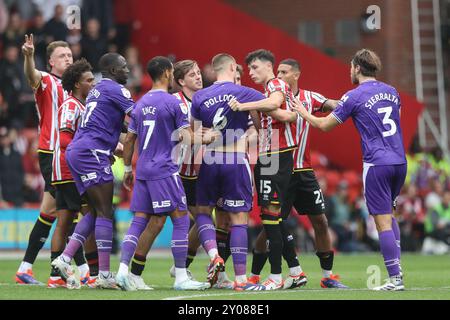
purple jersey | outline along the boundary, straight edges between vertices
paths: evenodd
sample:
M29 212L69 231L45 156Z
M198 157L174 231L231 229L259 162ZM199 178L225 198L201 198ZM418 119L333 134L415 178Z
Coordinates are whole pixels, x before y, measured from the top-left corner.
M375 165L390 165L405 164L406 160L402 138L402 134L400 124L400 108L401 106L399 94L393 87L379 81L369 81L361 83L357 88L346 93L342 98L337 108L332 114L340 124L352 117L356 127L360 134L362 149L364 163Z
M235 83L224 81L226 82L216 82L211 86L198 91L194 94L192 102L191 113L192 117L202 122L202 127L213 128L222 132L223 140L224 145L233 143L242 136L252 123L250 116L248 112L235 112L229 107L228 103L231 99L235 98L241 103L263 100L266 97L261 93L251 88L234 84ZM234 130L233 134L227 137L226 130Z
M128 89L114 81L104 77L89 93L86 102L86 108L82 116L82 121L71 144L71 148L86 148L94 150L100 150L107 154L112 154L118 143L125 115L133 109L134 102Z
M189 126L188 115L188 108L184 103L173 96L162 90L151 90L140 99L136 104L131 116L132 117L127 131L138 134L139 154L136 171L136 178L142 180L156 180L168 177L178 172L178 166L172 157L172 151L178 142L178 130Z

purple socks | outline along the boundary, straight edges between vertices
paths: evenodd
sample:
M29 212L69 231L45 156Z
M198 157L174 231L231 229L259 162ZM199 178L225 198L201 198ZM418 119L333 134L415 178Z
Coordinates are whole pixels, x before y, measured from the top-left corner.
M216 230L213 224L212 217L207 214L197 214L196 219L195 219L198 231L199 239L201 242L203 247L207 253L212 249L217 249L216 234Z
M145 218L141 217L134 217L126 235L124 237L122 244L121 254L121 258L120 262L128 266L136 249L140 235L142 234L146 227L149 220Z
M247 225L234 225L231 227L230 242L230 248L233 260L233 263L235 272L235 276L239 276L246 275L246 266L248 246Z
M98 251L99 263L99 272L110 272L110 256L112 248L113 230L113 223L111 219L97 217L95 225L95 235L96 243Z
M63 253L66 256L72 259L75 254L79 248L83 245L89 235L94 231L96 222L96 218L91 213L87 213L77 225Z
M401 246L400 239L401 239L399 226L397 221L393 216L392 219L392 230L393 230L396 241L396 243L398 250L398 257L400 260L401 256Z
M387 230L379 233L380 248L383 256L385 265L390 278L391 277L399 275L400 273L399 262L400 264L399 255L399 250L397 246L396 238L393 230Z
M190 223L189 215L187 214L183 216L175 219L172 219L173 229L171 245L172 255L173 253L174 263L176 268L186 268L186 263L188 248L188 235Z

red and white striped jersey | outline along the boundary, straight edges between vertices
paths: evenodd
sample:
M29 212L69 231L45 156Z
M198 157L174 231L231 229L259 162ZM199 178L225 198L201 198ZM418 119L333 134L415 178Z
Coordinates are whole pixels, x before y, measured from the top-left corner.
M67 97L67 93L63 89L59 78L51 74L45 72L41 72L42 77L41 81L35 91L35 98L37 111L39 120L39 138L38 151L50 153L53 152L57 133L58 113L58 108Z
M281 151L291 150L296 148L297 142L295 134L296 132L296 123L287 123L278 121L262 111L260 114L261 120L260 140L259 149L259 154L268 154ZM265 94L267 98L273 93L278 91L283 93L285 100L281 107L281 109L290 111L293 98L292 92L288 85L283 81L277 78L275 78L267 82L265 89Z
M294 153L294 171L298 171L304 169L311 169L310 148L310 143L309 134L310 124L306 121L304 121L302 117L298 117L297 121L296 132L296 136L298 143L298 147ZM315 92L299 89L298 93L295 96L303 105L307 111L311 114L322 111L323 105L327 99L320 94Z
M72 96L69 96L61 105L58 110L58 125L53 160L52 182L57 183L72 182L73 178L65 159L65 154L66 146L61 146L60 131L67 131L68 135L70 133L72 140L82 120L82 114L85 110L85 106L79 100Z
M189 149L186 145L180 145L180 154L178 159L178 163L180 167L179 170L180 175L185 177L192 178L197 177L197 173L194 166L195 154L194 147ZM183 102L188 108L188 120L191 121L191 116L190 109L191 111L192 101L186 97L182 91L173 94L176 98Z

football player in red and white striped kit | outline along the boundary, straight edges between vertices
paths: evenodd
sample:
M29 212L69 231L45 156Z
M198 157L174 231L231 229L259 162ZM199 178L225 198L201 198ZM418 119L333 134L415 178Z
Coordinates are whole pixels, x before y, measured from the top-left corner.
M296 137L296 128L297 114L290 111L292 102L294 98L289 86L283 81L275 77L273 69L275 60L273 55L269 50L260 49L247 54L246 62L250 70L250 77L255 83L264 85L266 99L260 101L240 104L236 99L229 103L234 111L250 111L255 110L260 111L261 124L258 161L255 167L255 179L258 196L258 203L261 208L261 217L265 232L269 241L269 261L271 265L271 273L268 279L262 283L266 290L275 290L283 288L282 269L281 261L283 244L281 220L281 208L286 199L293 166L293 153L297 146Z
M299 214L307 214L314 229L315 235L316 253L319 258L323 276L320 285L325 288L346 288L339 281L337 275L333 275L332 271L334 254L328 228L328 223L325 213L325 205L323 195L311 165L310 152L310 138L309 133L310 125L300 117L297 120L297 129L296 133L298 146L294 153L294 166L286 201L282 208L282 215L283 221L287 219L293 206ZM294 95L311 114L333 111L337 106L339 101L325 98L322 94L311 91L300 89L298 83L301 72L299 63L293 59L284 59L278 66L277 76L288 84L292 89ZM300 265L297 258L292 235L288 231L283 237L283 255L291 269ZM255 257L253 261L252 270L254 281L257 281L265 262L265 239L261 237L255 246L258 250L261 257ZM284 289L293 289L306 284L307 280L305 275L302 271L299 277L290 275L284 280Z
M57 41L50 43L47 47L47 66L50 72L39 71L35 68L33 35L25 35L25 42L21 49L24 56L24 70L27 81L34 91L36 103L36 107L39 119L39 141L38 148L40 169L45 182L45 190L40 209L40 215L33 228L30 234L28 245L24 258L16 274L15 281L21 284L42 284L33 277L32 266L40 250L43 246L49 234L52 225L55 219L55 191L51 184L53 150L56 137L57 117L58 108L66 97L66 94L62 87L60 78L67 67L73 63L72 53L67 43L63 41Z
M69 93L68 97L61 105L58 110L58 123L56 139L54 149L52 180L52 184L56 190L56 206L57 224L52 237L51 248L51 259L52 261L63 253L68 237L70 233L73 221L77 218L82 206L87 210L87 201L83 200L78 192L72 175L66 162L65 155L65 150L74 137L75 133L81 122L82 114L85 109L85 101L89 92L94 85L94 78L91 65L84 59L80 59L66 69L62 76L62 87ZM80 274L80 282L87 285L91 284L96 280L90 279L89 269L85 260L80 262L75 258ZM67 286L65 282L53 267L51 274L47 284L48 288L63 287ZM96 253L96 248L95 243L92 239L86 242L86 251L88 256ZM81 246L77 254L83 256L83 250Z

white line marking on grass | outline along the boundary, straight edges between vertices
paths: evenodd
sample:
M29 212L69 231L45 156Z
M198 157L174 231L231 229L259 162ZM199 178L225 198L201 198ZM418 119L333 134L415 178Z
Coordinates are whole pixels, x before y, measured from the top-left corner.
M260 295L273 293L282 294L293 294L317 292L324 292L322 293L331 292L352 292L356 291L377 292L387 292L385 291L376 291L369 289L365 289L361 288L361 289L317 289L283 290L260 291L258 292L244 292L222 293L213 293L197 294L181 296L169 297L161 299L164 300L180 300L196 298L209 297L235 296L238 295ZM415 291L438 290L446 290L450 289L450 287L433 288L431 287L424 287L420 288L408 288L402 292Z

